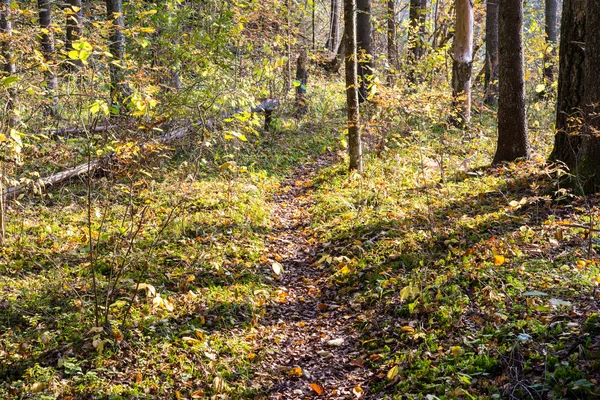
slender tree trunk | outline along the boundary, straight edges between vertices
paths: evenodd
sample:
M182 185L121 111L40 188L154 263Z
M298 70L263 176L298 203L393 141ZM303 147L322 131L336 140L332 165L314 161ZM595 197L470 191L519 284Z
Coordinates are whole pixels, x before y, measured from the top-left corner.
M581 118L580 109L582 105L584 90L584 61L585 57L584 44L586 40L586 0L564 0L563 7L560 38L558 87L555 142L553 150L550 156L550 160L563 162L570 168L575 168L582 138L577 134L581 125L576 121Z
M546 94L551 90L548 90L554 79L554 62L553 62L556 52L556 46L558 39L557 5L557 0L545 0L545 28L547 48L544 54L544 80L547 87Z
M327 42L326 47L329 51L334 52L338 46L339 28L339 7L338 0L331 0L330 21L330 29Z
M454 44L453 57L453 72L452 77L453 99L453 108L454 112L453 121L457 126L465 126L469 124L471 111L471 86L473 43L473 30L474 18L473 9L474 5L473 0L456 0L456 20Z
M10 0L2 0L0 4L0 33L4 38L0 44L0 58L2 62L2 67L0 77L8 77L16 74L16 67L12 59L12 45L11 41L12 31L12 23L9 16L10 8ZM16 117L13 111L17 93L14 85L11 85L7 91L6 103L4 107L3 113L5 116L4 120L9 127L15 126L16 121Z
M359 100L358 87L358 69L357 48L356 25L356 16L355 12L356 4L356 0L344 0L344 18L345 22L344 39L346 43L345 62L345 73L348 116L347 120L349 157L350 161L349 166L350 171L356 170L361 174L363 169L362 162L362 148L360 128Z
M371 15L371 0L356 0L357 5L356 26L356 30L358 57L359 95L359 102L363 102L367 100L371 91L371 87L373 83L374 65L373 61L372 42Z
M425 52L425 39L426 27L425 25L427 13L427 0L410 0L409 13L409 22L410 26L408 44L409 49L411 53L410 59L413 64L415 64L421 59Z
M305 114L307 110L307 105L306 92L308 75L307 68L307 55L306 50L303 49L298 57L297 61L296 78L296 110L295 115L300 116Z
M58 83L56 71L54 41L51 24L51 9L49 0L38 0L39 22L41 30L41 42L42 52L46 66L45 74L46 78L46 95L48 99L48 103L45 108L45 114L55 116L58 111Z
M487 0L486 5L486 53L485 76L485 91L484 100L487 105L496 105L498 101L498 20L499 0Z
M387 52L389 67L388 78L388 82L390 85L393 84L395 74L397 70L398 66L397 58L396 35L396 19L395 0L387 0Z
M82 19L82 0L67 0L67 5L65 9L67 17L66 23L65 50L67 52L73 50L73 42L82 37L82 30L83 26ZM65 63L67 70L73 71L81 67L81 60L71 60L67 63Z
M122 0L106 0L107 12L107 17L112 23L109 48L114 60L110 65L111 95L113 106L122 107L124 99L131 94L131 90L125 81L126 77L125 71L127 66L124 61L125 49L125 37L122 31L124 26L123 19L123 13Z
M528 158L530 154L530 146L527 133L526 106L525 101L523 29L523 0L500 0L499 23L499 95L498 120L498 140L496 153L493 160L494 164L506 161L513 161L518 158Z

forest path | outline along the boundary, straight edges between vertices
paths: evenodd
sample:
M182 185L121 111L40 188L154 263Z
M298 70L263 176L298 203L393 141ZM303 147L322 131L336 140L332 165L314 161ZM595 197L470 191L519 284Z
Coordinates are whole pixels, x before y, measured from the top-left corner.
M331 279L331 267L319 267L316 262L322 253L321 245L310 230L311 216L310 207L314 201L310 197L312 190L312 178L320 169L333 163L334 155L324 155L314 162L297 168L291 176L284 181L279 192L273 197L275 228L268 240L269 254L283 267L283 271L274 281L279 297L268 309L261 323L259 333L262 346L259 370L254 381L262 390L269 393L269 399L304 399L309 398L332 399L352 399L363 398L373 373L365 367L357 332L352 329L359 312L352 309L348 296L340 294Z

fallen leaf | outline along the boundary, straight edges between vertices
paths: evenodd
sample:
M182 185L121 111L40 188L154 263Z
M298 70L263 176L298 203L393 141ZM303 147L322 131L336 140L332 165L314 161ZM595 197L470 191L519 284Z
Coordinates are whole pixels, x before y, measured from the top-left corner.
M321 351L317 351L317 354L322 357L328 359L326 358L330 358L334 355L332 353L328 351L320 350Z
M283 271L283 266L278 262L276 261L272 263L272 269L275 274L275 275L279 276Z
M462 348L459 346L454 346L450 348L450 350L451 354L455 357L457 357L462 354Z
M364 390L359 386L355 386L352 391L356 398L361 398L363 396L364 392Z
M335 339L329 340L327 343L328 346L335 347L339 347L344 343L344 339L342 338L337 338Z
M318 395L320 395L324 393L324 390L322 386L316 383L311 383L310 386L317 394Z
M317 306L317 309L320 311L324 311L328 309L329 307L328 305L323 303L319 303Z
M500 266L498 265L503 265L505 262L505 257L502 255L494 255L494 264Z
M409 326L405 326L400 329L404 332L407 332L411 333L415 331L414 328L413 328Z
M392 380L398 375L399 369L397 365L396 365L390 369L387 373L386 376L388 380Z
M295 367L286 371L286 374L290 376L294 376L298 377L302 376L303 372L301 367Z

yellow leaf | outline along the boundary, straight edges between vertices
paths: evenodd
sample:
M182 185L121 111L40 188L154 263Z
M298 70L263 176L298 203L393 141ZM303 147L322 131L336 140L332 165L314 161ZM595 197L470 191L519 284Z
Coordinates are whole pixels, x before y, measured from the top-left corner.
M364 390L359 386L355 386L353 389L353 394L358 398L362 397L363 393L364 395Z
M186 336L181 339L186 343L190 345L193 345L202 343L202 340L193 338L191 337Z
M290 376L294 376L298 377L302 376L303 371L302 370L300 367L295 367L290 369L285 373Z
M387 373L386 376L388 380L392 380L393 379L398 375L399 369L397 365L396 365L390 369Z
M414 332L414 328L413 328L409 326L405 326L400 329L404 332L408 332L410 333Z
M584 260L577 260L577 267L582 268L586 266L586 261Z
M451 354L455 357L457 357L462 354L462 348L459 346L454 346L450 348L450 350Z
M503 265L505 262L505 257L502 255L494 255L494 264L497 265Z
M317 394L318 395L320 395L324 393L324 390L322 386L316 383L311 383L310 386Z
M249 355L248 353L248 358L250 361L254 361L256 357L256 354L254 353L250 353Z

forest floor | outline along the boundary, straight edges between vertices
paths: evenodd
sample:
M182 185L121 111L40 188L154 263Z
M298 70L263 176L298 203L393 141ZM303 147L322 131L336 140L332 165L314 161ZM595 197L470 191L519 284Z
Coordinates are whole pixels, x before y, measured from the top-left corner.
M311 112L303 121L283 118L275 131L255 135L242 129L253 120L232 122L245 139L191 138L170 150L158 149L160 157L136 158L133 142L110 143L121 150L118 164L104 175L54 188L44 195L28 194L10 203L6 242L0 252L0 398L87 399L91 398L260 399L491 399L588 399L600 397L599 222L600 196L581 196L561 185L562 169L546 164L551 125L544 103L534 103L529 110L533 159L489 167L494 147L493 112L482 108L468 133L448 127L443 121L445 103L427 91L399 93L395 104L373 106L371 123L365 128L365 174L349 174L339 131L343 123L340 98L328 98L342 89L314 94ZM24 173L42 165L55 171L82 157L80 140L24 145ZM90 236L95 246L90 259Z

